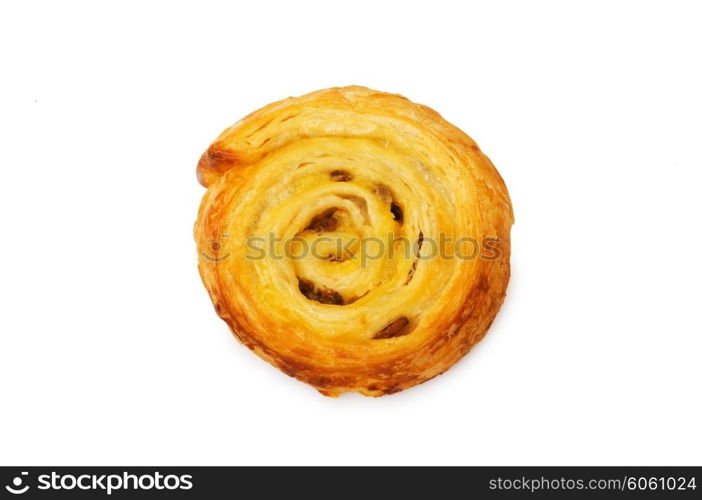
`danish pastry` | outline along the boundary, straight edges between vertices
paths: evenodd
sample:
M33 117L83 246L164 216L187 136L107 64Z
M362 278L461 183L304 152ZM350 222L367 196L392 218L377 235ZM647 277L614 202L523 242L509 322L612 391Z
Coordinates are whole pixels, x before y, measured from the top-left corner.
M208 189L202 200L194 232L198 248L200 274L218 315L227 323L236 337L264 360L331 397L350 390L371 396L392 394L428 380L450 368L484 336L504 299L509 278L510 233L513 217L510 199L502 178L474 141L431 109L395 95L355 86L327 89L273 103L254 112L224 131L204 153L197 166L198 181Z

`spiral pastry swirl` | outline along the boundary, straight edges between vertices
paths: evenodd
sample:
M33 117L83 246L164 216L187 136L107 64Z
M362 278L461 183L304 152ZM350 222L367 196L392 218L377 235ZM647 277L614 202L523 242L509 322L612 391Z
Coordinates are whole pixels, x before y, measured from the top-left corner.
M330 88L270 104L226 129L204 153L197 167L198 179L206 188L195 227L200 273L216 311L242 343L284 372L332 397L351 390L374 397L397 392L445 372L484 336L504 299L509 278L510 230L513 220L511 204L503 179L472 139L430 109L399 96L358 87Z

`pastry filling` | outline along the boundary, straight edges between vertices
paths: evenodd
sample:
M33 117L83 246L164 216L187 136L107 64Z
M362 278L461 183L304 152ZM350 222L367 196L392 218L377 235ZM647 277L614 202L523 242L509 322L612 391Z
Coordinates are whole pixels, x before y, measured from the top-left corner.
M312 218L312 219L306 228L306 230L314 231L320 233L334 231L338 225L338 221L335 216L337 209L335 208L331 208Z
M307 299L316 301L322 304L340 305L344 305L344 299L340 293L334 290L321 286L317 286L312 282L303 278L298 277L298 286L300 291Z
M372 339L384 339L396 337L405 335L409 332L407 328L409 324L409 320L404 316L395 320L386 326L381 330L374 335Z
M393 202L391 206L390 210L393 215L393 219L399 223L401 224L403 221L403 212L400 206Z
M418 236L417 243L417 247L415 255L415 259L410 270L409 270L407 278L404 284L406 285L410 283L416 271L418 261L417 259L419 258L422 245L424 237L422 232L420 231Z
M330 180L337 182L348 182L352 180L353 176L348 172L344 170L335 170L330 173Z

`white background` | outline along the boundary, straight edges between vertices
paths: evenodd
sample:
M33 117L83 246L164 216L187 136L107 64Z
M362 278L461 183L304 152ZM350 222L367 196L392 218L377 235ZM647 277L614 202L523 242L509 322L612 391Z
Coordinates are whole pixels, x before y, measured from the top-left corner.
M702 93L700 7L693 2L557 2L353 2L149 3L5 2L0 10L0 138L2 244L0 248L0 463L5 464L698 464L702 461L700 382L702 378L700 191L702 176ZM434 108L473 137L505 177L514 204L513 277L505 305L484 341L444 376L394 396L373 399L351 394L332 400L275 370L238 344L215 314L198 275L192 229L203 190L194 179L198 157L223 128L270 101L330 86L357 84L398 93Z

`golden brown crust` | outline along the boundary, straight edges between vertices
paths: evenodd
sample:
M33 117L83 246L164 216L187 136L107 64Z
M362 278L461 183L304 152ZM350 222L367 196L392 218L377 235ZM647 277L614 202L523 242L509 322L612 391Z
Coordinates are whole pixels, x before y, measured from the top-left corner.
M399 96L357 87L327 89L274 103L254 112L223 132L201 157L197 170L198 179L206 188L195 227L200 273L219 316L226 321L239 340L267 361L331 397L350 390L373 396L394 393L425 381L447 370L484 336L503 301L509 278L510 228L514 219L507 189L493 165L470 138L431 109ZM375 259L357 243L345 252L322 246L324 255L301 257L293 252L285 256L284 242L295 238L298 244L309 244L323 235L346 241L376 238L387 243L383 255ZM479 246L477 256L457 258L455 242L460 238ZM436 245L445 255L430 256Z

